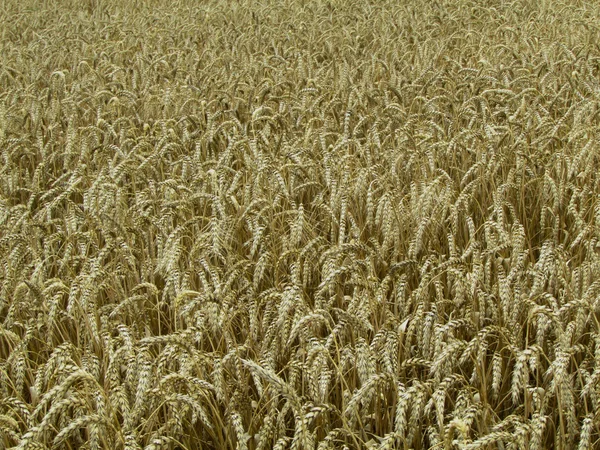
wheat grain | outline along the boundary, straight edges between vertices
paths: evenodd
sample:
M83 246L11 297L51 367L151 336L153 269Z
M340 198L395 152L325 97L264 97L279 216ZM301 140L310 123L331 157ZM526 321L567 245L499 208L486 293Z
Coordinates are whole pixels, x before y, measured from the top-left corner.
M10 1L2 11L0 105L0 447L139 448L379 448L594 447L597 442L598 382L598 227L597 72L600 56L590 27L600 16L597 4L507 2L500 4L333 1L270 3L177 0L168 7L154 0L124 7L120 0L43 4Z

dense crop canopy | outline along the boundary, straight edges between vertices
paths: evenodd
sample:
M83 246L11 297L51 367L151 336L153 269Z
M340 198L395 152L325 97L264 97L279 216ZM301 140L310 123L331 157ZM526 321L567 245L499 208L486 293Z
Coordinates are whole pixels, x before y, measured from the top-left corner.
M592 1L394 0L239 1L7 0L0 15L0 447L27 449L412 449L591 449L600 447L600 49L597 44L600 5Z

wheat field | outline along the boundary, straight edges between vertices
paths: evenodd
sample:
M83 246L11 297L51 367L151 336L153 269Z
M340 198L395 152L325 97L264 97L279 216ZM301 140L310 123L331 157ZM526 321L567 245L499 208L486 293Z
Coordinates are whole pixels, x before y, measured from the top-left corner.
M250 1L4 0L0 10L0 449L228 449L243 450L292 449L567 449L600 449L600 4L591 1L361 0Z

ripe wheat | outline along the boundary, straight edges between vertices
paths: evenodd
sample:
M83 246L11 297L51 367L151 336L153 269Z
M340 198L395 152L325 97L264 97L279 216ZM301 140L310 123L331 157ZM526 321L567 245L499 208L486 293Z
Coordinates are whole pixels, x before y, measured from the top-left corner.
M47 2L7 0L0 11L0 249L0 448L114 449L491 449L598 448L600 444L600 167L599 123L600 53L595 42L600 8L595 2L470 1L235 1L175 2L104 0Z

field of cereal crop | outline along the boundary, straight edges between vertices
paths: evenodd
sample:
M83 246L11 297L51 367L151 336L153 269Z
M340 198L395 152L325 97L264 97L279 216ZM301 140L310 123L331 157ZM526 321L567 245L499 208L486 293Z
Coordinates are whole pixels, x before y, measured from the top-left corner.
M424 449L452 450L600 449L600 3L591 1L475 0L289 0L126 1L122 0L4 0L0 7L0 448L113 450Z

